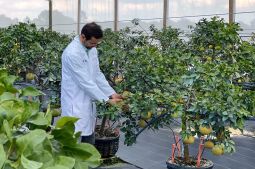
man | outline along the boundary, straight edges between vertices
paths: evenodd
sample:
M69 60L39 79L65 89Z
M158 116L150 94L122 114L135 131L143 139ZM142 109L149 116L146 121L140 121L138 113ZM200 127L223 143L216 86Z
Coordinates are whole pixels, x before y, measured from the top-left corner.
M67 46L62 55L62 71L61 94L61 98L62 116L73 116L79 118L75 125L75 131L77 132L81 131L81 141L89 143L94 145L95 137L94 131L96 123L96 112L95 105L94 101L104 101L110 104L115 104L121 100L121 95L117 94L114 90L109 84L100 70L99 65L98 55L96 47L103 37L103 33L100 26L93 22L94 23L89 23L84 26L81 31L81 35L75 37L73 41Z

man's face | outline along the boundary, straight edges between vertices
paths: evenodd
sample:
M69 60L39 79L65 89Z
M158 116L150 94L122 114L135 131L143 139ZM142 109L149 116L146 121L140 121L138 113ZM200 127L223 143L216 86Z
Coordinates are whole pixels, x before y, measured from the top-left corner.
M84 46L88 49L90 49L97 46L101 41L103 39L97 39L94 37L90 38L92 39L86 40L86 39L84 35L83 36L83 42Z

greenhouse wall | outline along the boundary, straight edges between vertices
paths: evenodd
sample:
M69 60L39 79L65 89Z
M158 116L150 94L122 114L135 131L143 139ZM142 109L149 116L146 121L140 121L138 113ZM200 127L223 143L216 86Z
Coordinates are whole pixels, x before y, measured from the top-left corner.
M39 27L49 28L49 1L52 1L53 6L52 29L56 31L68 34L72 33L77 34L78 21L77 23L78 13L78 0L12 0L12 5L7 0L0 0L1 9L0 12L0 27L5 27L20 22L30 22L34 23ZM229 19L229 0L168 0L168 10L167 25L179 28L186 33L189 33L188 25L193 25L199 20L203 18L210 18L213 16L218 16L228 21ZM133 28L132 20L136 18L140 23L139 27L134 28L145 31L149 31L149 25L154 24L158 29L163 27L163 8L165 0L118 0L118 29L121 29L127 26ZM94 21L100 24L104 28L102 29L109 28L114 29L114 4L115 0L80 0L81 4L80 11L80 29L86 23ZM240 23L244 31L239 33L245 37L249 37L255 30L255 0L234 0L236 5L235 16L235 21Z

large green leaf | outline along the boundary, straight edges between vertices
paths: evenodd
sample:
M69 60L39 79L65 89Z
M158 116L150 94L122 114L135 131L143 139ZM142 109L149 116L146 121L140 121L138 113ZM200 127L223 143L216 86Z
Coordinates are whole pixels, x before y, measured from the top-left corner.
M15 100L16 98L16 96L12 93L8 92L4 92L1 96L0 94L0 102L8 100Z
M43 95L45 94L40 91L30 86L22 89L21 90L21 96L20 94L21 98L23 96L38 96Z
M55 165L52 167L48 167L44 169L70 169L62 165Z
M54 139L58 140L60 142L64 145L72 146L76 144L77 143L77 139L74 135L75 127L73 123L73 122L70 121L66 123L65 124L62 128L56 128L51 131L53 132L51 132L54 137Z
M5 77L4 81L7 87L8 86L12 86L14 82L17 78L18 77L11 75L9 75Z
M7 137L9 141L13 142L12 141L12 133L11 129L7 120L4 120L3 122L3 126Z
M5 144L8 140L7 136L5 135L7 134L1 133L0 136L0 144Z
M88 164L84 163L86 164L82 163L84 162L76 161L74 169L89 169L89 168Z
M5 86L4 84L0 82L0 95L1 95L6 91Z
M0 113L2 114L2 118L9 120L15 117L16 113L16 110L14 109L15 103L14 105L14 101L10 100L7 100L0 103L0 111L1 111Z
M25 106L26 110L28 113L28 114L32 116L38 113L39 111L40 104L37 102L35 102L25 101Z
M44 148L41 146L46 138L47 136L46 132L45 131L40 129L35 129L37 130L30 131L29 133L18 138L17 138L16 142L18 147L18 151L19 153L24 155L27 156L32 155L35 150L39 152L39 151L43 152Z
M64 166L69 169L73 169L73 168L75 164L75 159L70 157L64 156L59 156L57 161L56 164Z
M40 151L38 152L35 150L32 155L31 154L28 158L31 160L43 163L43 167L41 168L44 168L52 166L55 164L55 158L52 152L51 151L43 150L42 152Z
M43 125L47 126L51 124L50 123L46 117L45 118L45 113L41 112L39 112L39 113L31 117L27 122L32 124L41 126Z
M2 168L5 163L6 159L6 156L3 145L1 143L0 145L0 168Z
M38 162L27 159L22 153L21 158L21 162L22 166L26 169L38 169L42 167L43 165L43 163Z
M100 160L101 156L100 154L94 146L90 144L84 143L79 143L81 144L77 144L71 147L69 147L65 146L64 149L65 153L69 156L71 156L75 158L77 160L81 162L88 162L88 165L94 166L98 166L100 164Z
M98 167L100 165L101 161L100 162L101 156L100 154L95 147L89 144L84 143L80 143L79 146L82 147L85 151L85 149L91 153L93 155L91 156L87 159L86 160L86 161L81 160L83 159L77 158L76 162L77 161L78 161L83 165L84 165L94 168Z
M0 71L0 79L4 79L4 78L8 76L7 70L3 68L1 68ZM1 81L2 81L3 80L1 80Z
M70 117L64 116L66 117L61 117L56 123L56 128L63 128L61 127L65 126L65 124L70 122L74 123L79 119L75 117Z

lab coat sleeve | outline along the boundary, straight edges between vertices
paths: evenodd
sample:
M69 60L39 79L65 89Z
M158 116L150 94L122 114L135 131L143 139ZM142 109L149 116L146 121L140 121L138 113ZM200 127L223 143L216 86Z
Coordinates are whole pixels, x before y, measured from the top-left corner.
M92 79L90 76L88 67L89 65L88 61L81 56L80 57L79 53L74 53L70 54L69 52L68 56L65 57L66 61L65 65L66 64L73 77L74 81L80 85L82 89L84 89L87 94L93 99L100 101L108 101L109 99L107 95L102 91Z
M96 77L96 82L98 86L105 94L105 95L110 96L111 96L111 95L116 93L114 89L110 86L104 75L101 71L99 65L98 56L96 51L96 57L97 61L96 70L97 71L96 74L97 74Z

